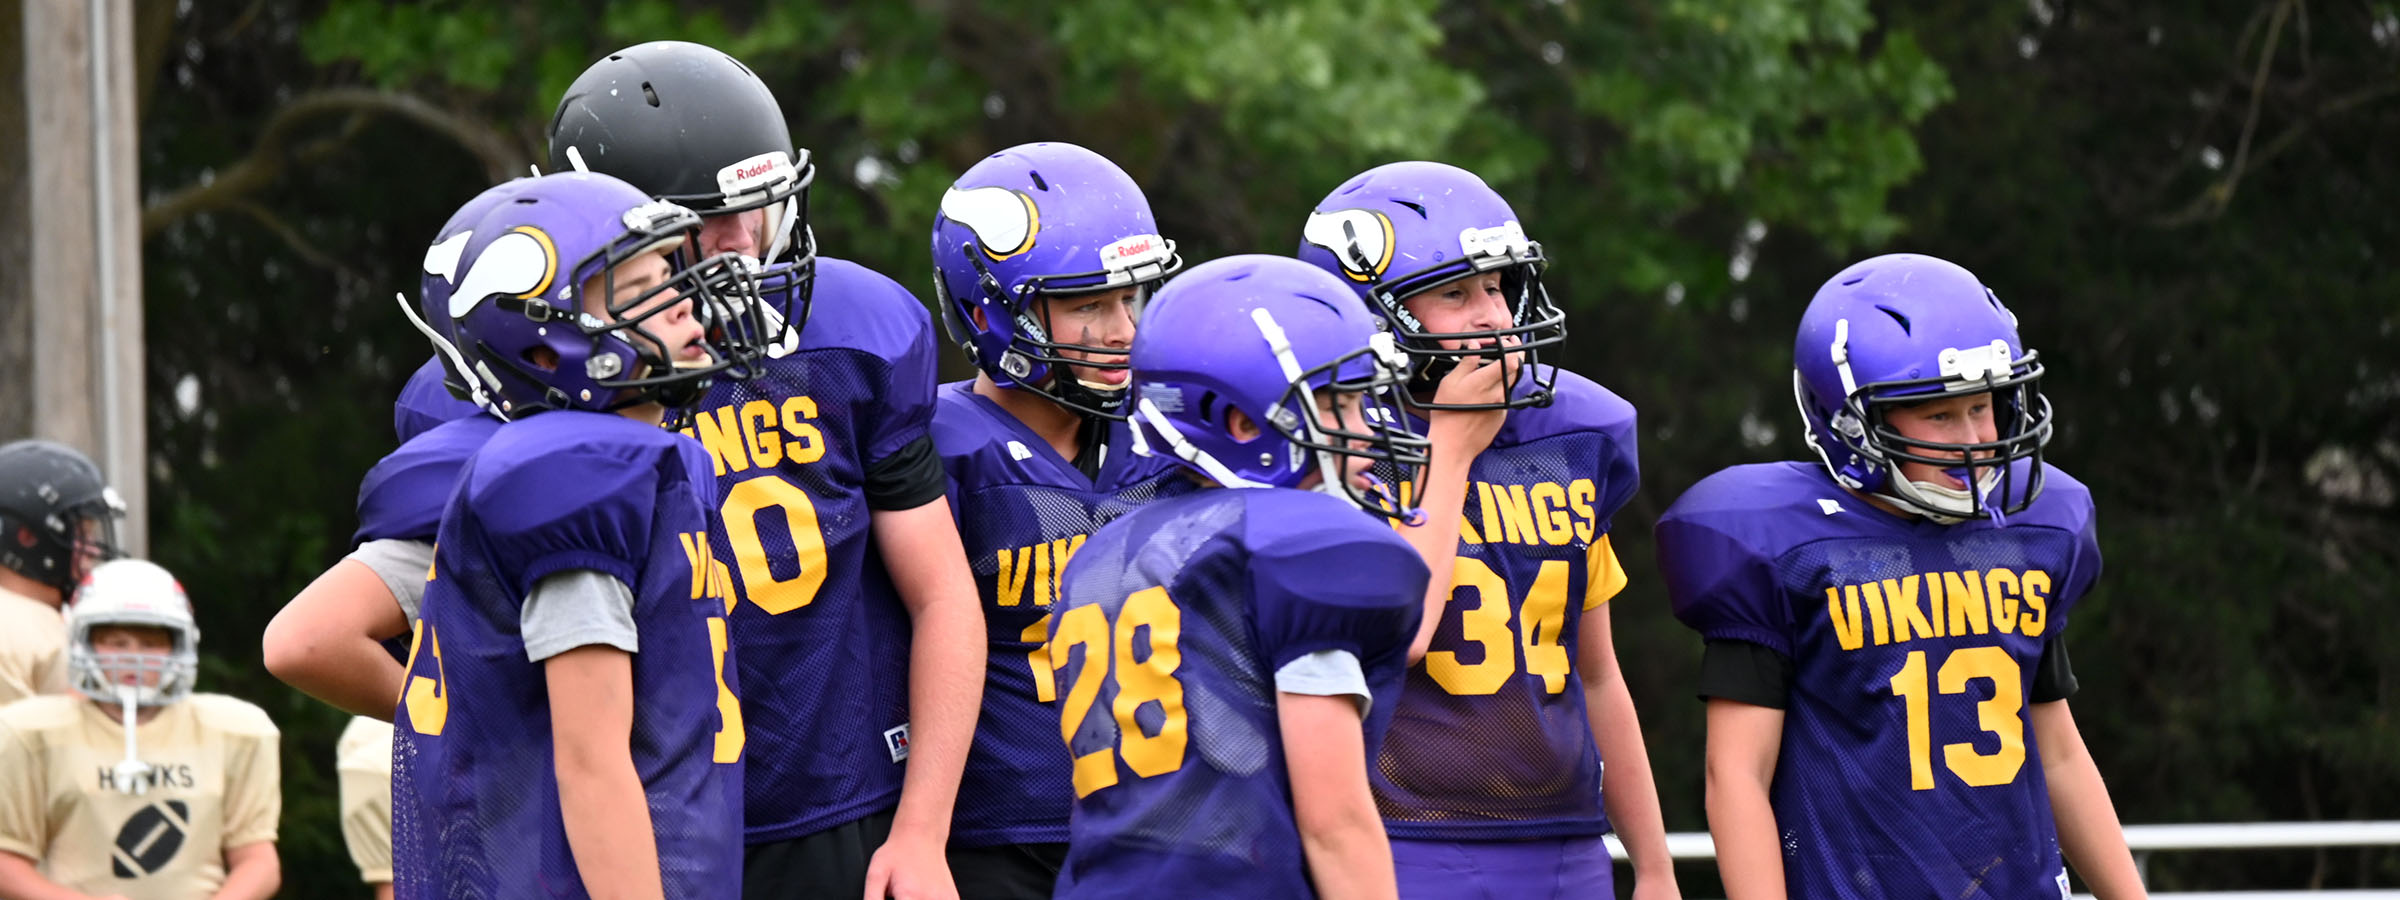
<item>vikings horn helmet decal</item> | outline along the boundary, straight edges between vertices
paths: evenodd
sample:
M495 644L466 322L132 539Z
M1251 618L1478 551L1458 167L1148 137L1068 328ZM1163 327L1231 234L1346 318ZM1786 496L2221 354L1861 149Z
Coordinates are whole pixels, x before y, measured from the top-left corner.
M965 190L949 189L939 205L942 215L970 230L977 237L979 249L992 261L1004 261L1030 249L1039 231L1040 222L1039 211L1031 198L1019 192L1001 187L984 187Z

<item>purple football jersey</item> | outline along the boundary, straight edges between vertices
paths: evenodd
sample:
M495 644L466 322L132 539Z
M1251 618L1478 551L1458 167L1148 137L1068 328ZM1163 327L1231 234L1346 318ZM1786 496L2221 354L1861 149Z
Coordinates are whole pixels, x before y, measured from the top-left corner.
M1780 753L1771 791L1792 896L1827 898L1956 897L2028 898L2059 894L2064 879L2041 762L2023 710L2047 639L2058 634L2100 570L2091 497L2084 486L2056 468L2047 469L2044 494L2002 528L1983 518L1949 526L1886 513L1839 488L1818 464L1793 462L1737 466L1705 478L1677 500L1657 525L1659 557L1677 617L1708 639L1743 641L1769 647L1794 663Z
M393 782L395 890L404 898L585 896L561 819L544 664L529 661L520 628L523 602L536 582L552 573L579 570L601 571L631 587L640 650L632 655L632 761L643 785L666 893L678 897L738 897L741 878L741 754L744 737L723 618L727 578L707 563L709 466L699 447L677 435L610 414L552 410L504 425L468 463L445 517L408 668L408 686L396 707Z
M1069 852L1055 895L1061 898L1153 898L1161 895L1278 898L1313 897L1294 817L1277 711L1276 672L1287 662L1321 650L1343 650L1358 658L1374 700L1362 728L1371 758L1395 705L1408 645L1421 615L1428 571L1417 553L1384 523L1325 493L1281 489L1216 489L1155 502L1101 528L1075 553L1052 624L1047 659L1054 672L1074 800Z
M444 509L465 463L500 428L500 421L481 412L434 427L410 439L379 461L362 480L357 506L359 525L353 536L353 544L382 539L433 542Z
M1552 406L1513 410L1490 446L1471 463L1450 600L1422 662L1412 668L1372 779L1379 809L1392 836L1425 840L1493 840L1602 834L1608 829L1601 801L1601 762L1591 731L1582 683L1576 669L1580 619L1623 583L1606 536L1613 516L1638 487L1634 407L1605 388L1571 372L1558 372Z
M725 528L712 533L715 556L731 567L738 602L728 615L745 682L763 686L742 699L750 733L746 786L747 841L754 844L806 835L895 806L901 785L907 736L909 619L868 531L867 474L871 465L929 438L936 370L929 313L904 287L852 262L818 258L812 308L797 349L763 361L755 379L712 387L684 430L705 447Z
M1095 529L1151 501L1190 492L1199 486L1166 458L1134 456L1125 424L1113 423L1095 478L1087 477L1014 416L972 390L972 380L941 387L933 434L951 484L949 495L983 606L989 641L989 666L977 729L958 794L950 840L960 846L1066 842L1072 796L1066 762L1058 736L1054 686L1046 657L1047 622L1070 558Z
M405 383L394 404L394 425L397 439L404 443L447 422L484 414L478 407L451 394L444 382L445 370L439 358L435 356L419 366Z

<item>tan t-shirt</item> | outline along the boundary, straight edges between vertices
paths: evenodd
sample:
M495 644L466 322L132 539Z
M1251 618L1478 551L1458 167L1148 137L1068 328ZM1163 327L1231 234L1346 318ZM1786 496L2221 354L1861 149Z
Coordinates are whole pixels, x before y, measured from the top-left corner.
M223 695L197 694L168 707L136 730L138 757L153 766L152 787L140 797L113 788L112 769L125 757L120 719L79 695L43 695L0 708L0 849L34 860L51 881L93 895L122 894L135 900L180 900L212 894L226 879L224 849L275 840L281 804L277 729L261 708Z
M59 611L51 606L5 589L0 589L0 706L36 694L64 692L65 688L66 627Z
M390 789L393 734L392 724L365 717L353 717L337 743L337 766L340 782L340 805L343 836L350 854L366 884L392 882L391 817Z

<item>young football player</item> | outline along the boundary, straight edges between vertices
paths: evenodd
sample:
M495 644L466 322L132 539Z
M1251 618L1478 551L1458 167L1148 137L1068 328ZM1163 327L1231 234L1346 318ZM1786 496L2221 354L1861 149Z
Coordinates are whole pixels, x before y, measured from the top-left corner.
M1088 149L1065 143L1035 143L997 152L966 171L946 193L932 231L935 291L947 328L980 371L976 378L941 386L932 432L950 479L950 495L980 597L990 645L982 711L960 789L947 856L964 900L1047 900L1065 856L1071 793L1067 770L1051 764L1058 753L1054 687L1044 655L1047 621L1067 560L1095 528L1161 496L1183 493L1194 484L1166 459L1134 455L1120 409L1128 381L1127 354L1140 312L1154 286L1182 265L1170 242L1161 237L1142 190L1115 164Z
M660 426L669 408L694 401L713 379L745 377L757 351L738 339L758 332L747 292L716 290L734 265L715 259L676 272L669 258L700 227L697 216L605 175L566 172L536 178L474 226L448 312L470 368L508 419L464 466L444 517L396 713L392 790L395 892L402 897L517 897L547 895L730 897L739 895L740 767L744 730L726 657L724 578L705 553L709 533L720 529L707 503L708 462L698 445Z
M718 50L691 43L653 42L624 49L593 64L569 87L552 122L551 165L608 173L703 214L703 252L740 254L757 262L765 302L789 327L756 380L716 387L682 429L707 447L726 529L714 535L716 556L732 565L737 603L728 617L745 679L773 687L744 697L744 714L753 729L746 774L748 885L761 897L955 896L944 855L958 783L974 731L985 667L985 629L930 433L935 393L935 344L926 307L898 283L851 262L820 257L806 221L806 190L816 170L794 145L775 97L750 69Z
M71 447L45 440L21 440L0 445L0 705L25 697L66 691L65 630L60 609L70 589L98 562L116 555L115 526L126 508L92 461Z
M2044 368L2020 340L2015 318L1971 272L1933 257L1899 253L1860 261L1824 283L1800 318L1793 385L1805 432L1820 461L1740 465L1704 478L1675 502L1658 524L1659 556L1677 616L1706 639L1700 692L1707 698L1707 808L1730 898L2067 897L2062 851L2103 899L2144 897L2110 800L2065 702L2076 688L2061 634L2101 568L2087 488L2041 459L2053 418L2037 386Z
M1059 898L1191 896L1271 898L1395 896L1393 863L1368 785L1368 766L1393 708L1429 576L1421 558L1381 517L1410 511L1365 471L1370 464L1420 464L1424 445L1378 396L1397 385L1404 360L1356 296L1334 277L1288 257L1246 255L1197 266L1162 289L1132 346L1132 419L1138 452L1165 456L1215 487L1146 505L1095 532L1068 565L1044 658L1052 671L1075 800Z
M276 842L280 803L278 730L261 708L229 696L194 693L199 635L186 594L170 573L144 560L116 560L95 567L78 589L66 617L74 694L39 696L0 708L0 896L16 898L114 898L170 900L199 897L251 900L273 896L281 882Z
M403 444L369 470L360 486L353 551L315 579L281 609L262 634L263 662L279 679L346 712L388 720L402 683L401 659L392 654L417 617L439 519L460 468L499 426L499 415L474 399L475 389L456 373L454 325L447 306L457 281L460 254L478 222L530 182L520 178L486 190L458 209L438 232L426 255L416 309L408 312L436 344L435 358L413 375L395 403L395 427Z
M1632 857L1637 899L1678 896L1643 735L1616 657L1607 602L1626 582L1608 536L1612 519L1638 487L1633 406L1602 386L1540 360L1564 341L1564 318L1539 281L1546 260L1506 201L1471 172L1431 161L1379 165L1349 180L1320 202L1307 221L1298 255L1347 282L1378 314L1416 364L1404 399L1427 416L1433 456L1420 495L1427 521L1401 531L1439 573L1411 652L1412 666L1373 774L1377 802L1389 833L1404 898L1610 896L1614 866L1601 836L1614 828Z

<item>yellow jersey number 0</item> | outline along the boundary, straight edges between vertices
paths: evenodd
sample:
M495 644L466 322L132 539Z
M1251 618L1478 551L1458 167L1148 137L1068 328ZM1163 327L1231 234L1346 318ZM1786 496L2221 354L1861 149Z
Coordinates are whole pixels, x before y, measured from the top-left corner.
M823 585L827 574L827 549L813 500L803 491L779 475L763 475L736 484L724 497L721 513L735 561L744 598L771 615L780 615L810 605ZM790 578L777 580L769 566L768 553L757 528L757 514L770 508L782 512L796 555L797 572Z

